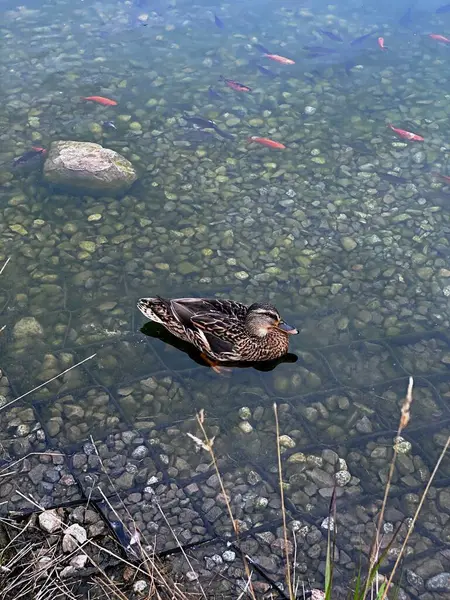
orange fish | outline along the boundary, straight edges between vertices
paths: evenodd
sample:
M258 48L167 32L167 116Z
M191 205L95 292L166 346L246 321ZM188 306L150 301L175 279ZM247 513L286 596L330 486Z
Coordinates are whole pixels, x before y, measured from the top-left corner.
M286 146L279 142L277 142L268 138L253 136L248 138L248 143L257 143L273 149L284 149L287 147Z
M291 65L296 64L294 63L296 62L291 59L275 54L264 53L264 57L284 65Z
M402 138L412 141L424 141L424 138L421 136L405 130L394 127L392 124L388 124L388 127L394 131L396 133Z
M438 177L444 180L445 182L450 183L450 176L447 176L442 174L438 172L434 172L434 170L431 174L436 177Z
M250 87L234 80L225 78L224 78L222 74L219 78L219 81L223 81L227 86L235 91L244 92L251 92L252 90Z
M116 106L118 103L115 101L105 97L99 96L91 96L87 97L81 97L82 100L88 101L92 101L100 104L104 106Z
M432 39L449 44L450 44L450 39L442 35L438 34L429 34L429 37Z
M383 37L378 37L378 38L377 42L379 47L383 50L387 50L387 47L384 45L385 41Z

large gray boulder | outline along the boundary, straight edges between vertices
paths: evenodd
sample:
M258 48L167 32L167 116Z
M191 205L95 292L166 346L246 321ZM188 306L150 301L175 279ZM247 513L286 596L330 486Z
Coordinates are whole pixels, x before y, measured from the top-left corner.
M125 192L134 182L138 177L132 164L125 158L115 151L105 148L98 144L89 142L67 141L56 141L51 144L44 166L44 177L50 183L69 189L75 189L89 194L115 195Z

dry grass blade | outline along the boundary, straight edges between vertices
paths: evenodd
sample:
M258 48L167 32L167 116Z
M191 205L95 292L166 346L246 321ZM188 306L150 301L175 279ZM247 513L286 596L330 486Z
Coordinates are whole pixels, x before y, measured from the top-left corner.
M15 403L21 400L27 396L35 392L65 374L91 359L95 357L97 353L95 353L90 356L80 361L74 365L65 370L36 387L31 390L12 400L8 403L1 407L0 408L0 412L6 409Z
M273 406L275 416L276 434L278 469L281 505L283 524L283 528L286 564L286 577L289 595L290 600L295 600L295 597L291 577L290 560L288 543L287 530L286 514L282 471L280 435L278 414L276 402Z
M204 411L202 408L196 416L198 423L204 437L205 443L207 450L210 454L219 483L221 490L233 528L237 540L239 540L239 529L237 523L234 518L229 498L222 479L213 448L213 442L209 437L204 426ZM257 600L251 578L251 572L246 558L244 553L242 553L242 559L247 579L249 582L248 590L253 600Z
M159 560L155 553L150 554L147 549L142 546L140 534L136 536L138 529L135 521L120 497L116 492L117 497L130 520L133 524L134 531L131 531L118 512L106 496L101 488L97 487L105 503L131 537L136 537L137 543L143 563L142 567L136 565L116 555L113 556L119 559L122 563L145 576L149 577L152 590L158 600L161 598L158 587L170 595L171 600L187 600L187 596L170 580L164 572ZM105 467L94 440L91 435L90 439L100 463L101 468L113 489L115 489L114 484ZM186 559L190 569L194 570L182 547L175 533L169 524L161 508L158 503L158 508L177 542L181 551ZM199 585L203 596L206 600L206 595L200 583ZM98 548L111 555L110 551L97 546ZM110 584L114 587L114 583Z
M373 579L373 572L379 567L379 561L378 550L380 546L380 535L383 523L388 498L395 469L396 461L398 453L398 444L394 444L394 453L390 465L389 472L385 488L381 509L378 517L377 526L369 557L369 574L365 582L362 598L366 598L370 586ZM412 392L413 392L414 380L410 376L406 395L402 405L400 419L397 432L397 438L400 436L404 428L408 425L410 418L410 410L413 399Z
M388 590L389 590L398 567L403 556L410 537L413 531L419 515L432 483L443 459L450 445L450 436L449 436L443 449L438 459L428 482L426 486L416 510L412 521L410 525L391 573L380 600L385 600Z
M0 270L0 275L1 275L10 261L11 260L11 256L10 258L9 256L3 265Z

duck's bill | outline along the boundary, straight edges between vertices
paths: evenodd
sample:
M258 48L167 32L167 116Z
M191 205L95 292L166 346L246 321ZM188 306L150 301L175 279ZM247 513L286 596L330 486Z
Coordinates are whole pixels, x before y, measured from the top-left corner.
M278 323L278 328L288 334L290 334L294 335L299 333L297 329L291 326L285 322L284 321L280 321L279 325Z

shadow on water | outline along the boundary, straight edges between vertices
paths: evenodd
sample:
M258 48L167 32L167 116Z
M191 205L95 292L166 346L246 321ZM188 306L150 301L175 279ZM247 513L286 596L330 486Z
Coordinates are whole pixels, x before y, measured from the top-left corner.
M169 332L162 325L152 322L148 322L139 330L145 335L149 337L158 339L163 342L186 354L196 363L201 366L210 368L201 357L201 353L192 345L181 340ZM255 362L229 362L223 363L223 366L229 368L252 368L257 370L266 372L274 370L279 365L285 363L296 363L299 357L293 353L288 353L276 360Z

